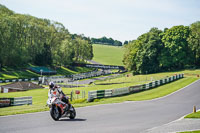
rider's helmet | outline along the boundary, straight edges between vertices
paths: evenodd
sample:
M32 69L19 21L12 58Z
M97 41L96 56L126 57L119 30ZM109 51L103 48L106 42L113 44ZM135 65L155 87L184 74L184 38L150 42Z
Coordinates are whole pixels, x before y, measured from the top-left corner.
M49 87L50 89L54 89L55 84L53 82L49 82Z

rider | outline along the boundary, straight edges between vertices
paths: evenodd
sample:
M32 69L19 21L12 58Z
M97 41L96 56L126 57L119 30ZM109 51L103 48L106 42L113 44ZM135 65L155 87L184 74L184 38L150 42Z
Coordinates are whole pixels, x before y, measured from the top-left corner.
M52 94L55 95L61 99L61 101L62 101L67 104L69 105L69 110L72 111L73 109L69 101L69 97L68 97L65 95L60 87L55 85L53 82L49 82L49 87L50 91L49 89L50 94L54 93ZM66 107L68 106L64 107L67 109Z

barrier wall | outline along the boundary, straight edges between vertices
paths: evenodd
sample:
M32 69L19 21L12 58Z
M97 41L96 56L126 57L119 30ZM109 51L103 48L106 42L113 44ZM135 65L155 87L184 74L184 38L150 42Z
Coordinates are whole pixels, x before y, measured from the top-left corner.
M0 83L15 82L26 81L31 81L38 80L38 77L34 78L31 78L27 79L29 78L19 79L12 79L0 80Z
M23 105L32 105L32 97L18 97L16 98L0 98L0 107L14 106Z
M90 102L94 100L94 99L98 99L102 98L118 96L132 93L146 90L160 86L164 84L166 84L176 80L180 79L184 77L184 74L180 74L173 76L162 79L148 83L140 85L127 87L123 88L119 88L110 90L103 90L89 91L88 94L88 101Z
M83 73L71 75L62 76L58 76L44 77L27 78L19 79L12 79L0 80L0 83L14 82L27 81L42 81L43 84L45 81L46 80L51 81L55 81L57 83L63 83L63 80L58 81L54 79L69 78L71 78L72 81L80 80L82 79L86 79L88 78L101 76L104 75L115 74L118 72L102 71L93 71L91 72Z

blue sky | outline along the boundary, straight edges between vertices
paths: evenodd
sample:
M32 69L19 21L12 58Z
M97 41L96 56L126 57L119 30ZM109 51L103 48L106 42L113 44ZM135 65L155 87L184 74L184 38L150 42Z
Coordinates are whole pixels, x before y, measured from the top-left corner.
M104 36L113 38L121 41L137 39L137 37L144 33L149 31L153 27L157 27L162 30L165 28L170 28L176 25L183 25L188 26L194 22L200 21L200 0L0 0L0 4L4 5L17 13L28 14L37 17L41 18L45 18L63 23L66 28L72 33L83 34L89 37L102 37Z

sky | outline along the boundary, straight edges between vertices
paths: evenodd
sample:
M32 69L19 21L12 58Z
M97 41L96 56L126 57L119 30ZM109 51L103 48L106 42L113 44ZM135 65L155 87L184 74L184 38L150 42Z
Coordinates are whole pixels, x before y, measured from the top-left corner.
M115 40L119 40L123 42L126 40L132 40L136 39L141 35L149 31L152 27L156 27L163 31L165 27L166 28L170 28L177 25L183 25L188 26L193 23L200 20L200 0L0 0L0 4L4 5L11 10L17 13L28 14L36 17L49 19L55 21L61 22L68 29L70 33L83 34L88 37L93 38L99 38L104 36L113 38Z

